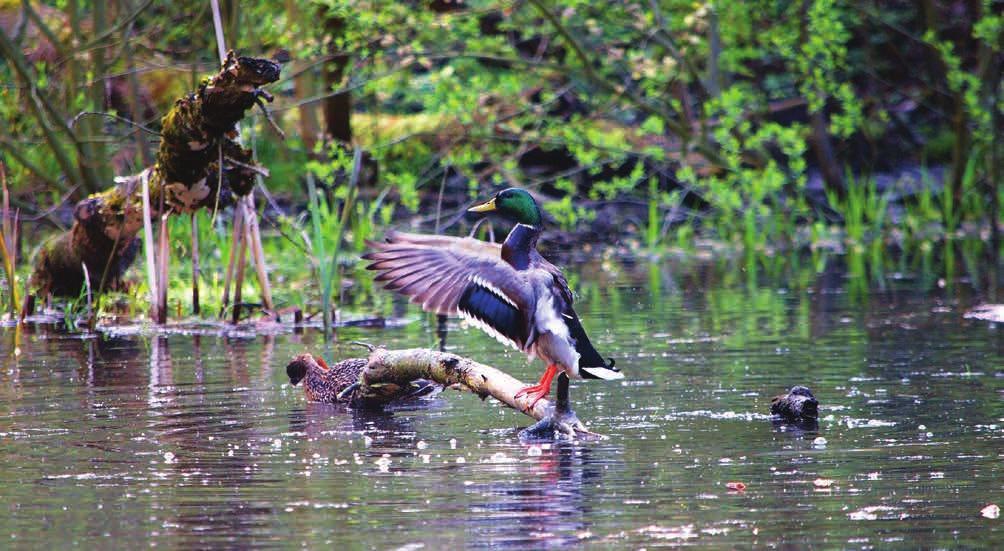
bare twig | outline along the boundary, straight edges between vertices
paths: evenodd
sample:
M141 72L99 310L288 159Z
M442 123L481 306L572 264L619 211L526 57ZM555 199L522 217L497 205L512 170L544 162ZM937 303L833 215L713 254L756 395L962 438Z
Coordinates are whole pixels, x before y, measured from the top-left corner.
M242 246L244 232L242 227L243 223L243 210L239 208L235 208L234 213L232 237L228 263L225 274L223 294L219 316L223 318L229 304L230 290L235 268L238 251Z
M212 214L210 221L210 227L214 227L219 208L221 191L223 184L223 163L222 142L218 142L217 147L218 151L217 172L217 185L216 192Z
M268 169L262 166L245 163L239 161L230 157L224 157L227 163L250 171L258 175L266 177L270 175Z
M152 319L157 319L159 293L157 289L157 284L155 256L153 241L153 237L149 185L149 178L150 170L146 169L140 174L140 178L142 189L144 248L146 261L146 268Z
M28 90L28 99L27 104L44 135L47 143L52 150L57 162L66 176L75 184L81 182L81 176L72 161L48 123L35 89L33 77L22 54L9 41L5 33L0 33L0 55L8 60L16 73Z
M21 4L23 12L26 16L26 20L31 20L39 30L49 41L56 50L59 57L64 58L70 55L65 46L62 40L60 40L32 6L30 0L23 0Z
M247 214L245 213L243 222L244 230L237 248L237 264L234 282L234 299L232 313L232 323L236 325L240 319L240 314L242 303L242 292L247 254L247 250L249 231L246 229L248 225ZM238 210L242 210L238 204Z
M198 233L199 229L197 215L194 211L191 215L191 245L192 267L192 298L193 314L197 316L200 314L200 303L199 290L200 268L199 245Z
M378 348L374 345L361 341L351 341L349 344L362 347L366 349L370 352L372 352Z
M130 119L106 112L86 111L82 111L71 119L68 126L73 129L77 122L84 117L93 116L104 117L122 122L157 137L162 136L159 132L134 121Z
M146 1L120 21L115 25L105 30L94 37L89 41L74 49L78 52L86 50L102 43L105 39L113 35L137 19L149 6L153 4L153 0L146 0Z
M223 28L220 8L218 0L211 0L210 5L211 5L214 28L215 36L217 44L218 54L221 63L225 63L227 50L226 48L225 37L223 32Z
M261 110L266 120L270 126L282 140L286 140L286 133L280 128L271 115L271 114L259 97L255 101Z
M81 262L81 266L83 271L85 284L87 311L87 324L89 329L93 329L94 321L95 320L93 308L92 290L90 281L89 272L85 262Z
M36 86L34 77L22 52L11 44L5 33L0 33L0 53L11 62L10 64L28 91L29 100L27 102L34 117L42 130L47 142L52 149L58 163L66 175L75 183L83 181L90 190L98 190L97 175L82 162L79 167L75 167L54 131L49 125L49 119L72 145L76 150L81 161L86 158L83 145L55 107L48 96L40 92Z
M272 299L271 290L266 268L264 251L261 243L260 232L257 216L257 212L254 203L253 194L249 194L243 199L246 212L247 241L250 246L263 301L267 310L274 310L274 304Z
M18 214L11 215L5 167L0 162L0 188L2 188L2 203L0 203L0 258L4 264L11 299L9 311L12 316L16 313L16 309L20 303L19 293L17 285L15 268L17 260L17 220Z
M99 295L104 292L108 279L111 266L116 257L116 254L119 248L121 238L123 222L118 223L118 230L111 248L105 262L97 290Z
M157 323L162 324L166 323L168 306L167 299L168 277L169 249L169 235L168 218L169 214L166 212L160 215L160 222L158 234L157 274L159 295L158 304Z
M8 152L12 158L47 185L61 191L65 191L66 186L61 182L53 178L40 167L27 158L22 152L18 146L5 137L0 137L0 146ZM75 185L72 189L76 189L79 185Z
M440 226L442 205L444 190L448 173L449 173L449 166L443 168L443 177L442 177L437 198L437 202L434 234L440 234Z

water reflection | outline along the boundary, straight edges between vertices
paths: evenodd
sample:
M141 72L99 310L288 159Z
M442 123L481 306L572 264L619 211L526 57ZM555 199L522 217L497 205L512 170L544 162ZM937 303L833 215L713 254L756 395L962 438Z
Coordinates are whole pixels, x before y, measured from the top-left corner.
M968 305L983 298L961 284L915 292L928 283L908 274L864 298L851 296L845 270L823 267L819 279L760 286L740 258L732 268L625 264L576 277L580 313L597 346L615 356L629 378L622 384L583 383L573 389L577 412L610 440L597 443L530 448L515 439L523 417L453 390L381 413L304 402L300 388L290 388L281 366L297 352L323 349L317 331L278 336L169 334L110 338L30 325L21 332L0 331L0 485L9 513L0 517L0 538L26 546L67 546L106 534L129 546L216 547L397 547L422 544L429 548L651 547L682 544L729 548L750 546L913 547L919 536L931 547L1001 546L1001 528L978 515L986 503L1003 503L1004 379L999 373L1003 336L990 324L961 318ZM418 321L385 329L339 328L340 343L361 340L394 347L445 346L528 378L537 371L481 333L388 303ZM797 384L809 384L821 405L817 427L773 424L768 414L769 398ZM327 351L332 359L362 353L356 348L337 345ZM745 492L727 490L730 480L746 483Z
M819 433L819 424L817 419L800 419L793 421L789 421L776 418L772 418L771 423L776 431L794 438L798 438L802 439L807 438L814 439Z
M503 462L487 467L485 475L496 479L490 482L472 484L467 489L471 513L466 528L473 548L523 548L558 547L577 544L591 535L589 531L591 522L587 514L590 510L591 495L602 488L602 466L596 461L590 448L568 443L559 443L542 450L535 446L532 465L520 464L516 466ZM522 470L521 476L508 478Z
M399 454L406 449L410 450L414 448L416 433L413 419L401 414L401 410L393 411L353 409L341 404L304 403L301 407L291 410L288 415L290 432L301 434L307 441L336 439L341 438L347 441L356 441L363 435L369 449L365 453L369 455L386 453Z

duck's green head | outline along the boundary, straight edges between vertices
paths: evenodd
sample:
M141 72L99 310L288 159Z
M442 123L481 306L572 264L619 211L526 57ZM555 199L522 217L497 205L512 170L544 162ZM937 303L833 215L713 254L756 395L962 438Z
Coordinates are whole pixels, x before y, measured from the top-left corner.
M519 188L508 188L498 193L488 201L470 208L470 212L496 212L518 223L536 227L541 225L542 218L540 210L536 202L528 192Z

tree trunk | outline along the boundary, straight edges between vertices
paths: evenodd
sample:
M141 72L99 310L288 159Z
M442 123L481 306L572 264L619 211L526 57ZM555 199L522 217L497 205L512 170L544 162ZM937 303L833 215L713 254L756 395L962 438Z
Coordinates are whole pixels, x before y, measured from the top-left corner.
M990 267L989 272L988 290L991 298L996 300L999 281L1000 255L1000 199L999 188L1002 175L1001 168L1002 129L1004 129L1004 115L999 108L993 108L992 120L992 138L989 145L990 149L987 159L989 164L986 181L986 193L989 197L990 239L989 263ZM1001 86L1000 76L1004 67L1002 60L1002 54L992 55L993 59L990 74L996 75L991 86L990 105L995 106L999 105Z
M834 150L828 126L828 118L825 113L825 102L819 111L810 112L810 120L812 131L812 137L810 143L815 155L826 188L842 198L846 196L846 186ZM804 47L809 42L809 14L810 0L803 0L800 9L800 47Z
M315 84L316 80L312 71L308 69L299 71L293 75L293 87L294 97L298 105L300 136L305 151L309 157L314 158L315 148L319 135L319 127L316 104L312 102L307 102L316 92ZM296 0L286 0L286 10L289 15L289 20L294 31L297 26L311 25L313 10L301 11ZM304 17L304 13L309 14Z
M325 26L331 45L328 53L333 58L324 64L323 75L326 95L341 86L345 71L350 57L339 47L336 38L344 37L345 23L344 18L328 16L325 21ZM326 130L328 135L339 142L350 143L352 139L351 122L351 97L348 91L326 97L323 103L323 111Z
M950 186L954 205L960 206L962 198L962 187L965 170L969 159L971 145L969 137L969 119L965 105L965 100L961 91L953 91L949 94L935 94L934 102L940 100L940 107L946 112L951 112L949 122L953 132L952 163L946 185ZM940 15L934 0L918 0L923 16L926 30L939 40L941 35L938 25ZM932 83L937 81L948 82L950 68L945 62L940 53L932 44L927 48L931 53L930 73ZM946 226L949 220L945 220Z

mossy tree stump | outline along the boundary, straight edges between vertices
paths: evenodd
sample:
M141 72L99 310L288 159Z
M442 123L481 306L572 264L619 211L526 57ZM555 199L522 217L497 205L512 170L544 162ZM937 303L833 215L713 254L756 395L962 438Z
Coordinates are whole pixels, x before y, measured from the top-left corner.
M270 60L237 56L230 52L220 72L203 80L197 90L178 100L162 121L161 139L156 164L138 174L117 178L114 185L79 202L74 209L74 223L68 231L55 237L44 246L35 264L29 287L38 295L79 296L85 280L84 265L95 292L115 287L136 256L139 246L138 232L143 228L142 179L148 180L152 217L192 212L228 203L231 196L244 196L252 190L256 175L264 171L253 163L251 151L235 142L235 126L251 107L272 97L259 87L279 80L280 64Z

